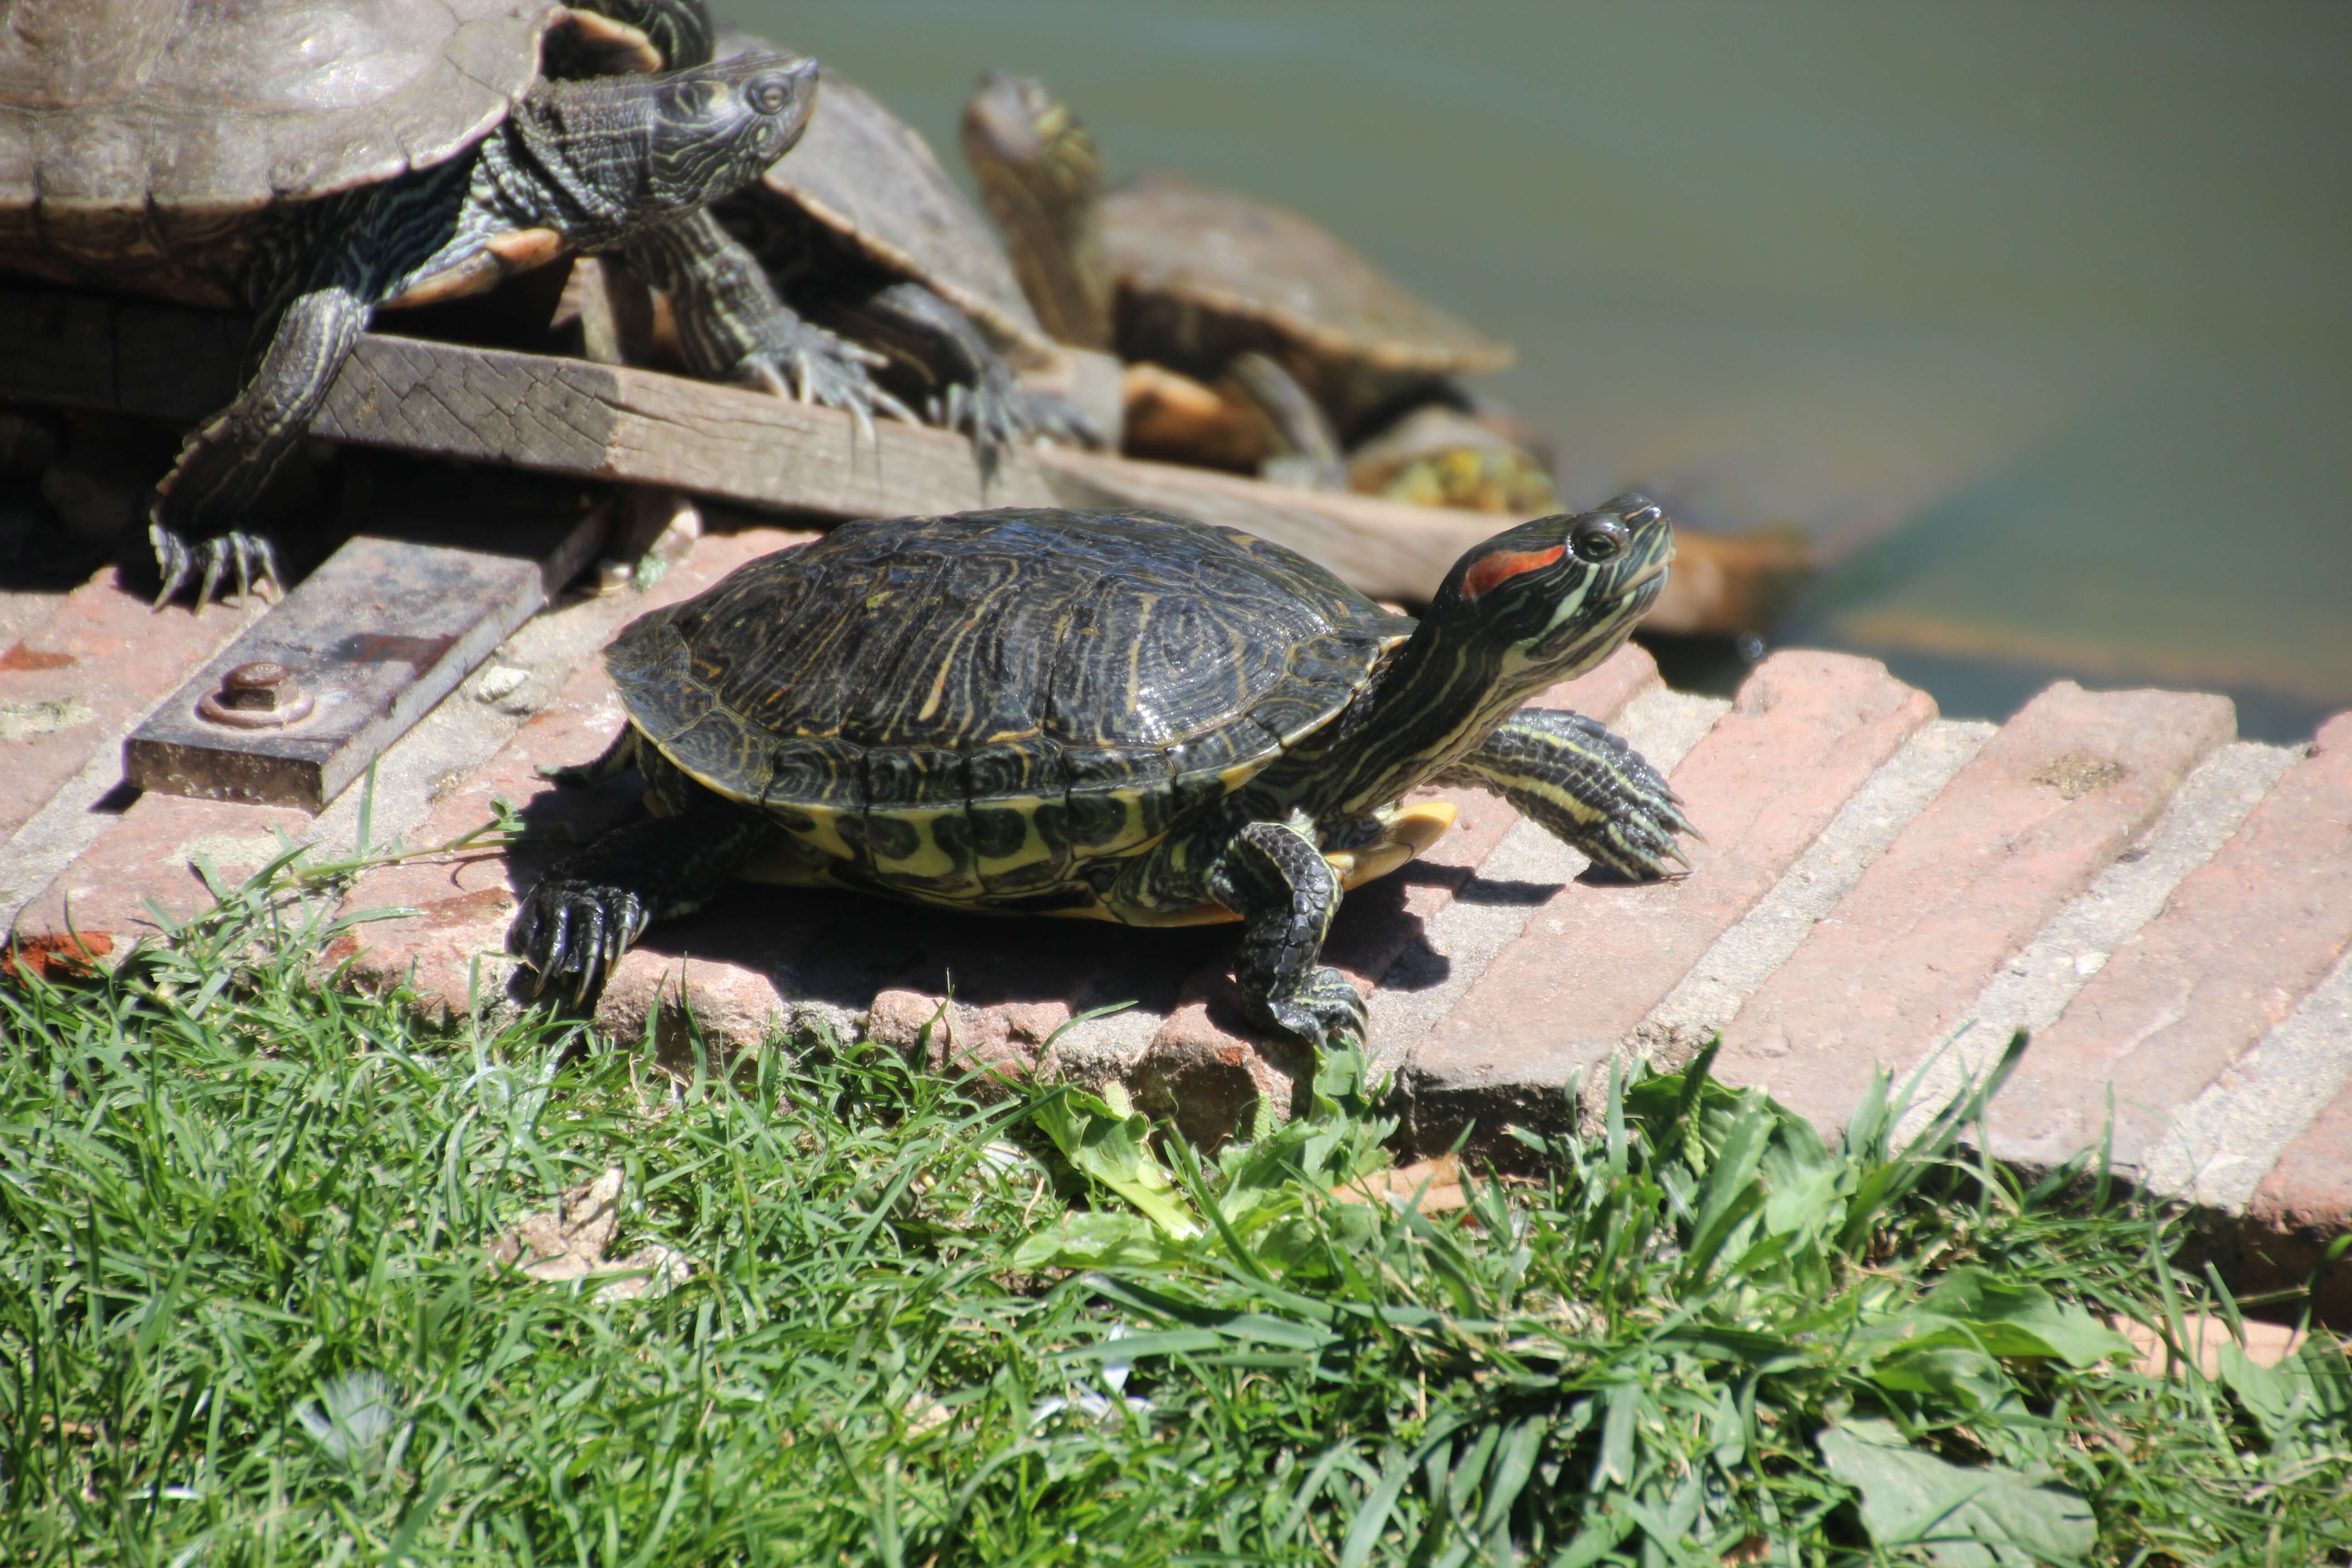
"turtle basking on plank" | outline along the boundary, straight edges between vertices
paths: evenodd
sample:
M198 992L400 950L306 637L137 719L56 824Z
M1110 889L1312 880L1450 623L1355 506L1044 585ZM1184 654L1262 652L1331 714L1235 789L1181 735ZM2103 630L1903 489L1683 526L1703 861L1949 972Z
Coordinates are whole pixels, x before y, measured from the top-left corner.
M1065 400L1020 386L1013 368L1050 365L1061 353L1043 331L987 221L953 184L919 133L865 90L827 67L821 69L823 108L797 147L713 212L761 260L791 309L889 361L878 379L936 424L970 432L987 464L1003 447L1041 433L1079 445L1102 446L1104 438ZM719 57L775 52L775 46L731 30L721 31Z
M709 266L725 235L705 226L704 204L754 179L798 138L813 108L815 66L796 57L750 58L670 73L553 80L541 68L543 38L566 28L553 53L573 72L610 71L709 31L698 0L603 0L574 13L543 0L304 0L227 7L185 0L16 0L0 34L0 272L257 313L251 359L238 396L191 433L152 505L150 529L168 599L198 567L207 598L225 570L275 575L268 542L250 526L253 503L309 425L376 306L447 299L570 251L626 250L635 263L652 237L672 235L658 256L687 270ZM863 366L846 348L787 318L756 321L761 340L733 344L730 362L821 360L845 375Z
M1450 806L1399 804L1417 785L1444 783L1487 788L1603 866L1635 879L1664 874L1689 824L1660 775L1597 722L1520 705L1613 651L1664 585L1674 534L1657 506L1630 494L1581 515L1548 517L1498 533L1462 557L1419 622L1386 612L1295 552L1237 531L1145 510L1005 510L849 523L815 542L748 563L700 595L636 619L604 653L629 724L602 760L560 776L587 783L636 765L655 816L620 827L556 863L523 900L508 942L548 986L584 998L649 921L691 912L733 879L847 889L964 910L1089 918L1141 926L1242 921L1236 979L1256 1021L1315 1042L1364 1026L1362 1000L1318 952L1346 889L1402 866L1451 824Z

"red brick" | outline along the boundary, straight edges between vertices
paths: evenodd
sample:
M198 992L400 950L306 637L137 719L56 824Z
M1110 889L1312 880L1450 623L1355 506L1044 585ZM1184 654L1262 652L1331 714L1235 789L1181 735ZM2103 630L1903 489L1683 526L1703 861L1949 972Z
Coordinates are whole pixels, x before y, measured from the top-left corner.
M14 927L15 939L37 945L71 932L109 936L117 960L135 940L161 933L147 905L151 902L176 921L212 906L214 900L193 864L201 855L227 886L243 880L281 852L280 834L299 841L311 818L302 811L146 794L136 801L19 912Z
M1717 1070L1727 1083L1759 1085L1822 1127L1842 1126L1878 1064L1906 1070L1958 1025L1994 971L2157 817L2189 770L2234 734L2233 709L2225 698L2151 691L2093 693L2063 681L2038 695L1975 755L1754 995L1726 1031Z
M1777 653L1748 678L1733 707L1694 748L1671 780L1704 839L1684 845L1693 865L1687 877L1643 884L1576 882L1557 889L1469 989L1443 1031L1423 1041L1413 1055L1416 1077L1557 1084L1608 1058L1720 936L1768 893L1851 796L1910 734L1937 715L1932 698L1895 679L1876 662L1832 652Z
M2211 860L2182 880L2161 912L2112 956L2078 993L2053 1026L2036 1037L2019 1072L1999 1101L1995 1128L2001 1155L2052 1165L2102 1142L2111 1081L2115 1098L2115 1159L2139 1165L2170 1119L2290 1013L2352 942L2352 713L2320 729L2312 753L2291 768Z
M121 741L139 720L225 646L267 606L257 595L236 605L212 604L200 614L176 605L152 612L145 596L123 589L110 566L67 596L42 626L0 654L0 710L21 714L55 702L71 720L63 725L0 743L0 838L14 833L101 750Z
M2241 1289L2248 1293L2303 1286L2333 1239L2352 1230L2352 1086L2346 1087L2286 1149L2257 1191L2245 1215L2246 1254ZM2352 1330L2352 1255L2345 1257L2321 1283L2314 1302L2317 1321L2340 1330Z
M535 830L569 836L569 839L413 859L370 872L346 896L343 911L415 907L417 915L358 927L351 951L352 978L378 984L405 978L428 1005L463 1014L480 983L496 992L501 952L518 888L528 888L571 841L584 841L625 817L635 805L635 793L625 778L592 788L559 788L538 769L583 763L595 758L618 732L625 716L599 658L585 660L550 702L522 725L498 753L438 800L425 823L406 837L412 847L450 842L494 819L496 800L507 800ZM644 596L646 610L689 597L749 559L810 539L811 534L761 528L705 537Z

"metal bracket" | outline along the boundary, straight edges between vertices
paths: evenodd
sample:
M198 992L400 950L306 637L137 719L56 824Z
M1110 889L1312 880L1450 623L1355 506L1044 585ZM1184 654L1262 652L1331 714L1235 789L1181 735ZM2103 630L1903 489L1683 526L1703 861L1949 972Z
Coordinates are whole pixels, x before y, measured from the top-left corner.
M534 516L482 516L469 546L362 534L353 537L160 707L125 742L125 776L137 788L197 797L320 810L587 564L610 531L610 508L603 504L584 512L550 506Z

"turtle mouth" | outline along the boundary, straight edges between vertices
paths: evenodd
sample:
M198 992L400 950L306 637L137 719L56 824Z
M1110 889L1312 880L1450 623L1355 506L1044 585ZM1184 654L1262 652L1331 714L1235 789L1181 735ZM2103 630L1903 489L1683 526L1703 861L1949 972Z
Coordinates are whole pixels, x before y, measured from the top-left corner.
M1622 591L1628 594L1639 592L1657 583L1661 587L1675 555L1673 542L1669 540L1664 548L1623 583Z

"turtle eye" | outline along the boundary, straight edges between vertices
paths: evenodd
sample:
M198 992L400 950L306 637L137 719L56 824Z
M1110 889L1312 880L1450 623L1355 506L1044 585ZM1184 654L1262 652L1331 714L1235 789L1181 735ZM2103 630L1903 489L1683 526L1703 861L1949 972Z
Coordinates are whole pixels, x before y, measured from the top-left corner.
M1576 523L1570 533L1570 547L1578 559L1588 563L1598 564L1615 559L1630 546L1631 535L1625 522L1614 515L1601 512Z
M755 79L748 94L754 107L763 114L773 115L781 112L789 103L792 96L790 84L781 77L771 75Z

